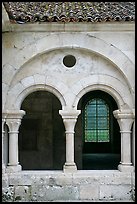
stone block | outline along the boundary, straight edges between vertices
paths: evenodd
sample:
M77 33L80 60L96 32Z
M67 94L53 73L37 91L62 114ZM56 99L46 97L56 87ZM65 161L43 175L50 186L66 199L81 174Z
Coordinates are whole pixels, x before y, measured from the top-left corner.
M3 66L2 75L2 81L7 84L10 85L10 83L12 79L13 78L16 71L14 67L12 65L8 64L7 64Z
M22 83L24 87L28 87L35 84L33 76L29 76L31 77L27 77L21 80L21 84Z
M79 185L84 184L82 185L87 184L92 184L93 182L96 183L98 182L99 184L99 179L96 177L90 176L85 174L81 175L82 174L78 175L75 175L74 173L73 178L73 184L75 185Z
M45 84L45 76L44 75L36 74L34 76L34 80L36 84Z
M78 187L74 186L63 186L65 187L57 186L51 186L37 185L36 187L36 185L32 187L31 192L32 197L32 201L46 201L63 200L75 200L79 199L79 196Z
M109 200L107 201L112 200L132 200L132 195L131 190L132 192L131 185L100 185L100 200Z
M20 185L31 185L32 182L31 177L31 176L27 175L23 175L19 174L20 175L15 174L17 175L11 174L9 176L9 185L17 185L15 186Z
M54 177L54 181L57 186L67 186L72 185L72 181L73 183L72 178L72 174L71 173L68 173L64 174L60 174L56 176L57 175L52 176L52 174L49 179L49 185L51 184L51 180L52 182Z
M98 200L99 198L99 185L96 183L94 184L80 185L80 198L81 200L85 199L86 201L86 199L91 200Z
M100 179L100 184L108 184L106 185L111 184L109 185L114 184L118 185L122 184L124 185L125 184L131 184L131 174L129 173L122 172L122 173L118 171L114 173L109 173L109 172L105 175L101 177L100 177L99 181Z
M14 201L17 202L30 201L30 187L28 186L15 186L15 190Z
M2 174L2 187L5 188L9 186L8 178L7 174Z

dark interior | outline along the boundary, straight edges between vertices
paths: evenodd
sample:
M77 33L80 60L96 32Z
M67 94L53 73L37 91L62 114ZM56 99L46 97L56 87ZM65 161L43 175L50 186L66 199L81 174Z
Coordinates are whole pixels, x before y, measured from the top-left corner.
M90 169L88 170L97 169L117 169L117 167L120 161L121 142L120 131L119 126L116 119L114 118L113 113L114 110L118 109L117 105L115 101L110 95L105 92L101 91L97 90L99 91L93 91L88 93L83 96L79 102L78 107L78 109L81 109L81 114L79 117L75 128L76 132L75 142L75 146L77 146L77 138L80 137L82 142L80 143L81 149L82 161L81 165L78 165L80 170L81 169ZM84 139L83 115L83 110L86 103L90 100L90 99L98 97L106 101L106 102L109 106L110 110L110 129L111 127L110 136L110 142L85 142ZM75 154L76 162L78 156L76 151L75 150ZM77 131L78 127L80 127L81 125L81 131Z

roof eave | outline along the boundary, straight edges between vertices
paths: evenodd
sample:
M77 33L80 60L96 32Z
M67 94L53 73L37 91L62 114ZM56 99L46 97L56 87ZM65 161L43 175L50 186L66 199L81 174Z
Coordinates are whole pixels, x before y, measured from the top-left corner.
M10 31L11 24L10 21L8 14L2 2L2 32L5 32Z

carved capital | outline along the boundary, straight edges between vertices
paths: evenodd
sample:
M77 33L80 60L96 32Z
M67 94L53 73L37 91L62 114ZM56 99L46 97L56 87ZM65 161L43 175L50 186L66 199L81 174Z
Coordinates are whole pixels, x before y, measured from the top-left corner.
M126 132L131 130L131 127L135 117L134 113L130 110L117 110L113 111L114 116L117 120L119 124L120 128L120 129L122 132Z
M59 114L62 116L64 124L66 129L66 133L74 133L74 129L78 116L81 112L81 110L59 110Z
M21 110L16 111L15 109L15 111L11 110L13 111L8 110L5 112L6 116L6 124L8 125L10 132L18 132L19 126L20 126L22 117L25 115L25 111Z
M11 134L11 132L18 133L18 130L21 123L21 119L8 119L7 117L6 122L9 128L10 132Z

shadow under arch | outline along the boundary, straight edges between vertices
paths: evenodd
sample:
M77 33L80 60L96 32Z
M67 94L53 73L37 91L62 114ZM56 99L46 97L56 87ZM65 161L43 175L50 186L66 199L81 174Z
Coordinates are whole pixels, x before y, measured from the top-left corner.
M23 118L19 130L19 160L23 170L62 170L65 162L65 129L62 118L59 113L59 111L61 108L61 103L57 97L52 93L46 90L34 90L22 100L21 109L25 111L26 113Z
M121 156L121 142L120 129L117 120L114 118L113 113L114 110L118 109L118 106L114 98L108 93L101 90L93 90L84 94L80 99L78 103L78 107L81 111L81 115L79 115L75 129L75 161L79 169L88 170L113 170L117 169ZM89 109L85 109L86 105L91 103L92 99L97 102L91 106L90 104L88 108ZM108 113L103 113L105 105L106 104L108 108ZM100 105L100 101L102 101L105 103Z

